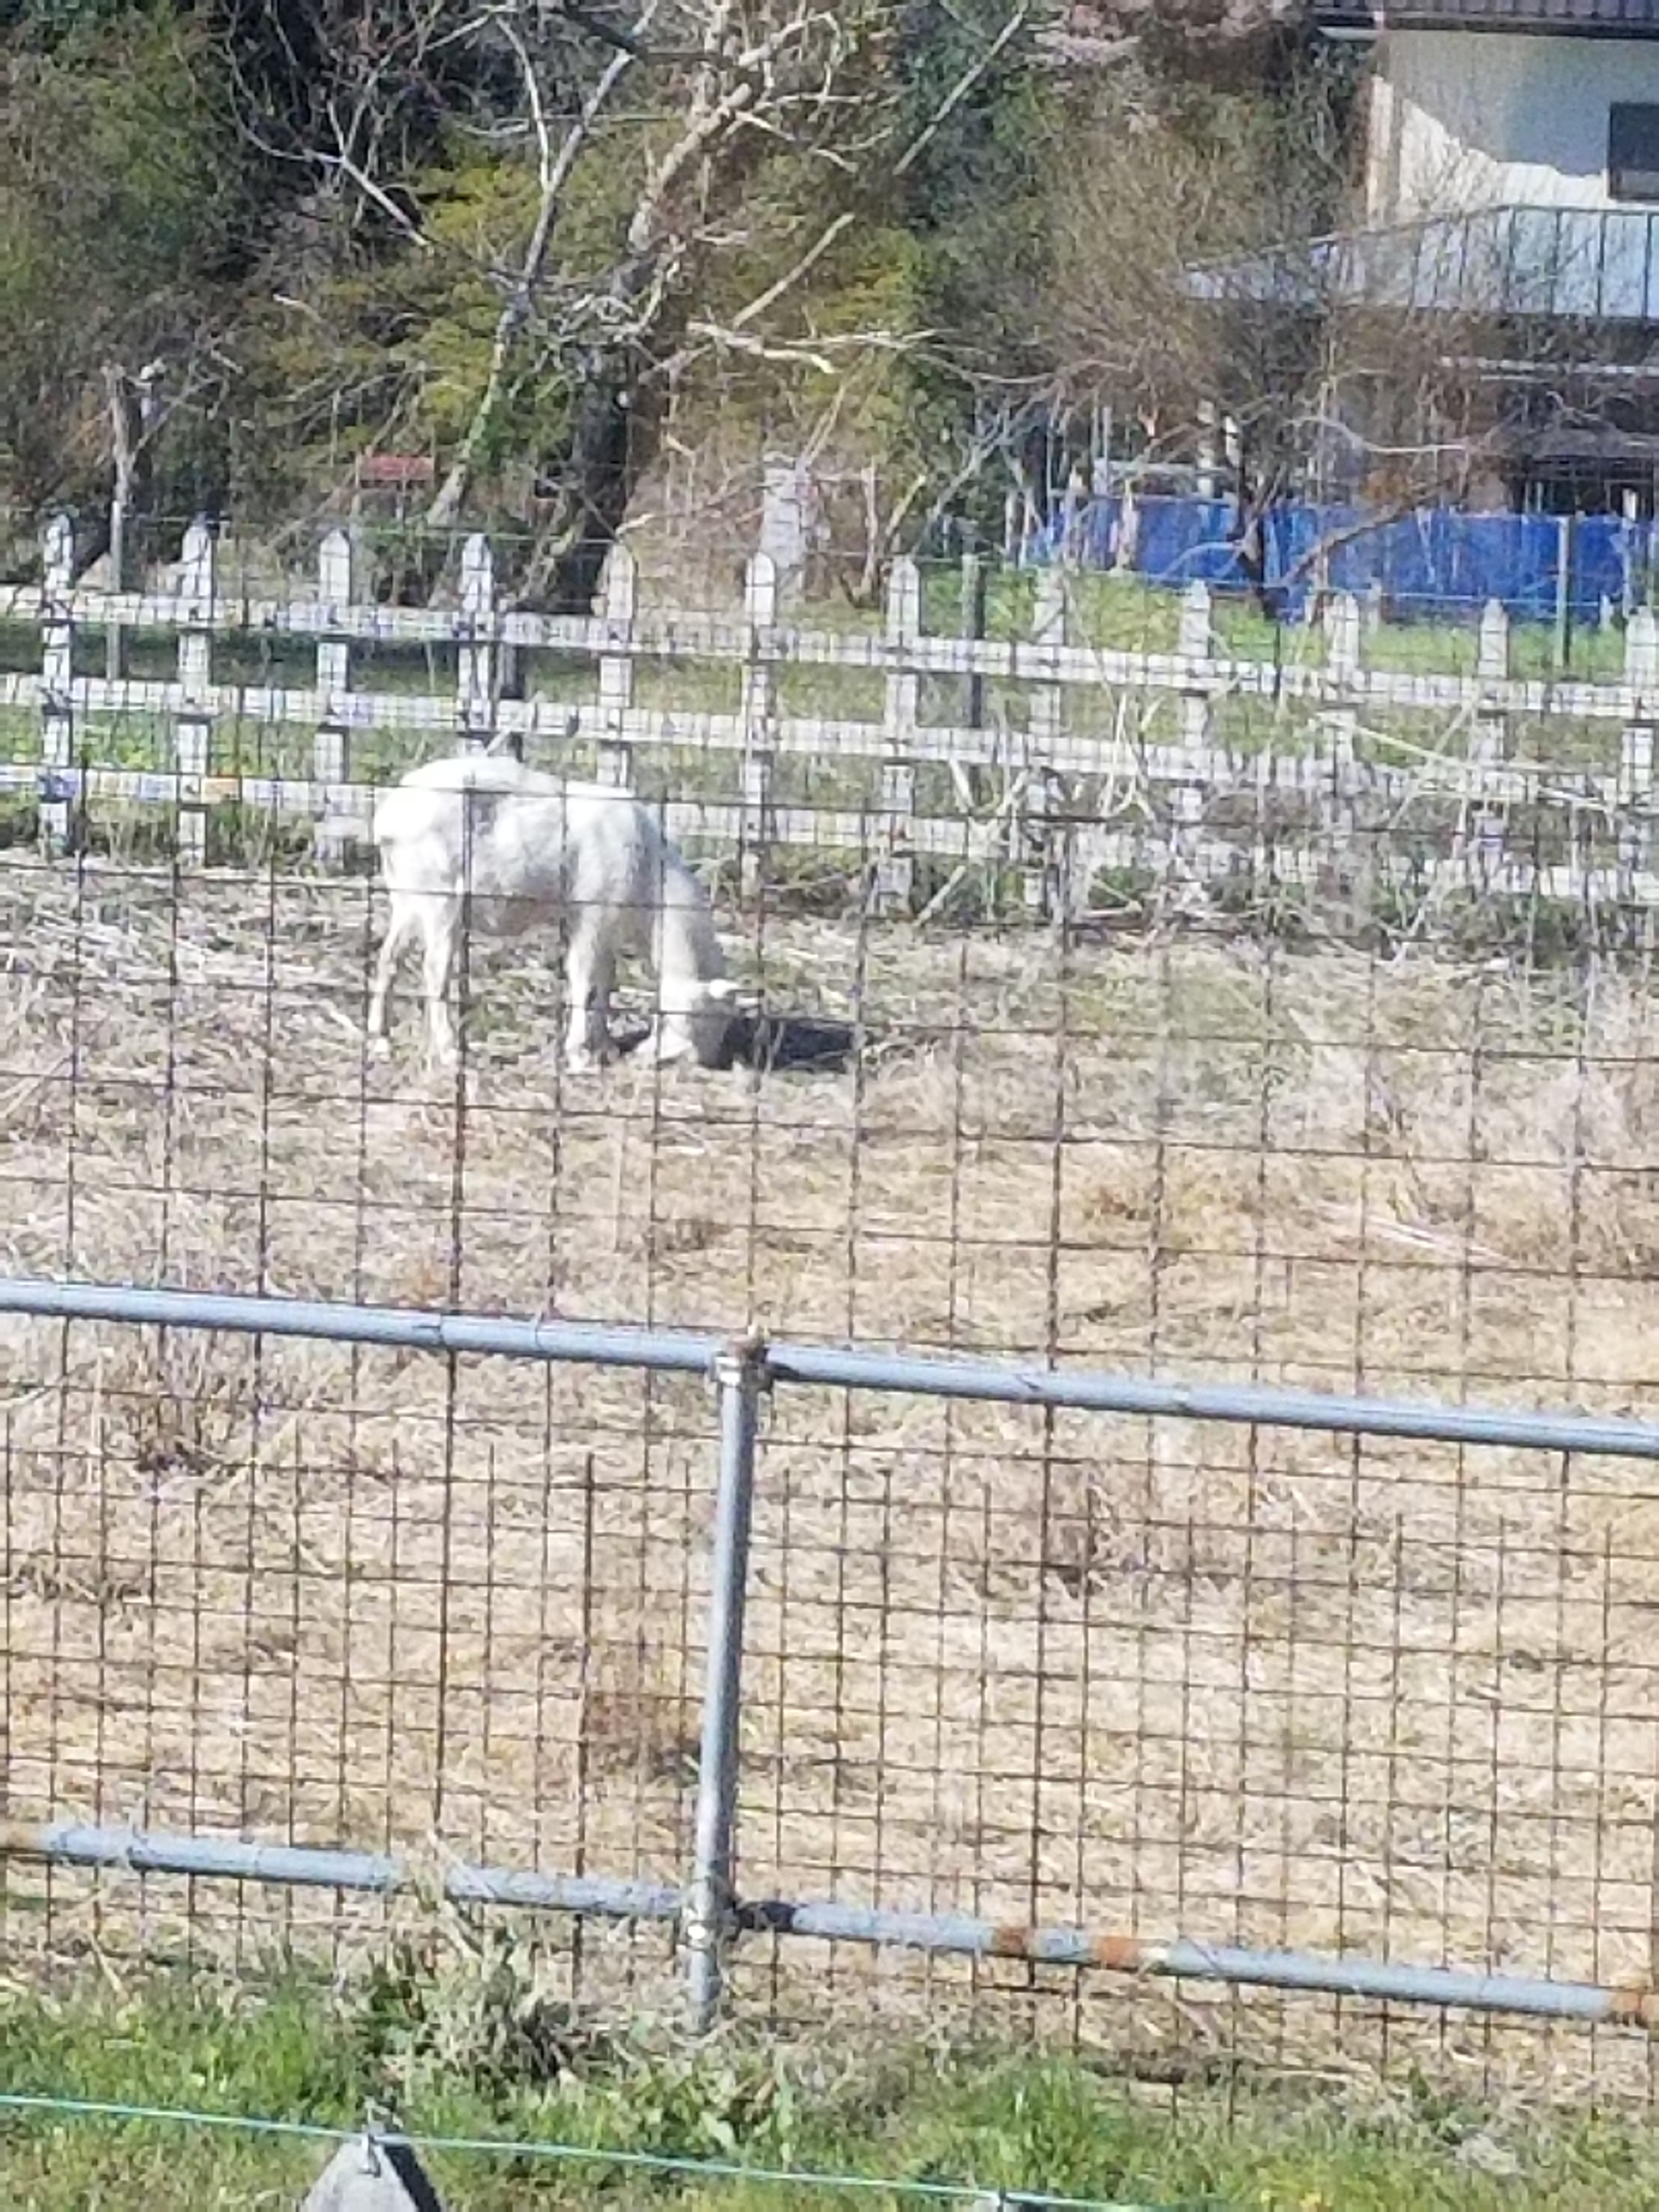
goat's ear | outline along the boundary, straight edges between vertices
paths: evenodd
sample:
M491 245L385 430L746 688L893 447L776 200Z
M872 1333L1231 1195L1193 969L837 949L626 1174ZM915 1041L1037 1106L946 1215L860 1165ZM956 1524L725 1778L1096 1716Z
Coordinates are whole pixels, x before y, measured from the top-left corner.
M704 997L710 1001L733 1002L740 996L740 988L732 978L718 977L707 981L702 987Z

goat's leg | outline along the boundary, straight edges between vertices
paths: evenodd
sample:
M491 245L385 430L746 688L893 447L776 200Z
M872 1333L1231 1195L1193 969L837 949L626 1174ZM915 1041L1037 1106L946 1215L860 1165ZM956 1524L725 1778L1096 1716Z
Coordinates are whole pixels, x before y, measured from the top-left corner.
M701 987L696 978L669 964L658 975L657 1012L649 1048L651 1056L659 1065L670 1065L696 1055L693 1035L696 1011L701 1000Z
M394 896L379 955L367 1013L367 1035L372 1042L383 1044L387 1037L387 1008L398 957L414 925L414 917L407 903Z
M585 918L573 927L566 966L568 1013L564 1059L568 1071L586 1073L612 1059L616 1051L610 1028L610 998L614 981L615 956L603 945L600 929Z
M679 1062L692 1054L693 1048L686 1018L682 1012L659 1016L653 1030L650 1047L651 1056L657 1064L665 1066Z
M441 1067L453 1068L459 1060L456 1035L447 1000L454 963L459 923L459 902L434 901L420 916L423 944L423 978L429 1053Z

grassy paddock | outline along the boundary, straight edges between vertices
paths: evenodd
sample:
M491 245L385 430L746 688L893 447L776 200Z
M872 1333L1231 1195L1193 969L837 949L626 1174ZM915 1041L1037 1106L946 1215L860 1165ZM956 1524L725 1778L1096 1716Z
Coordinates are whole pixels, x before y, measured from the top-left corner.
M40 866L0 866L5 1163L0 1263L13 1270L350 1297L1054 1357L1097 1367L1650 1413L1659 1402L1659 1090L1651 994L1639 969L1557 969L1176 936L1081 940L725 914L738 967L775 1012L854 1035L845 1066L664 1074L635 1059L573 1080L555 1062L557 980L530 958L477 948L465 1092L423 1068L407 985L386 1060L364 1053L362 1000L380 908L367 884ZM769 1414L757 1516L744 1739L743 1853L749 1894L856 1901L1613 1981L1646 1972L1653 1926L1659 1495L1643 1466L1415 1444L780 1391ZM690 1833L710 1474L710 1407L698 1384L289 1345L16 1322L0 1331L8 1811L401 1848L676 1881ZM775 1970L801 1991L915 2014L963 1990L942 1966L818 1960L797 1945ZM271 1901L207 1886L133 1929L112 1900L105 1946L260 1920ZM1646 2047L1625 2040L1596 2078L1645 2094ZM1312 2063L1352 2044L1311 2002L1297 2008Z
M1421 2075L1383 2087L1359 2072L1290 2081L1218 2077L1171 2087L1090 2066L1063 2054L872 2035L863 2021L798 2039L727 2036L697 2051L663 2028L596 2027L541 1997L528 1944L485 1942L477 1926L364 1961L329 1985L284 1975L258 1987L179 1978L11 1984L0 1996L0 2089L350 2127L371 2104L419 2135L561 2143L799 2170L1057 2192L1130 2204L1302 2212L1613 2207L1659 2199L1659 2144L1650 2128L1543 2106L1462 2100ZM330 2154L321 2142L28 2112L0 2116L0 2200L20 2212L70 2212L143 2203L149 2212L199 2212L293 2203ZM677 2203L750 2212L787 2204L898 2206L927 2199L684 2175L655 2177L605 2166L434 2150L427 2160L448 2205L485 2212L546 2203Z

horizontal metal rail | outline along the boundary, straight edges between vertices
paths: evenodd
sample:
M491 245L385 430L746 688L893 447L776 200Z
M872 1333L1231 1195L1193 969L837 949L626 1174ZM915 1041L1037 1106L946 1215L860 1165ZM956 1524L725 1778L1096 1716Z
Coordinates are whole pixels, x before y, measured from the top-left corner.
M970 1358L922 1358L853 1347L726 1340L711 1334L112 1285L0 1279L0 1311L55 1318L337 1340L447 1354L488 1355L711 1376L721 1386L724 1433L746 1467L754 1443L726 1400L781 1383L1527 1449L1659 1460L1659 1424L1272 1389L1251 1385L1171 1382ZM1659 2027L1659 1997L1642 1985L1620 1988L1442 1966L1430 1967L1054 1928L1007 1926L964 1916L908 1914L826 1903L727 1899L728 1928L962 1954L1507 2013ZM0 1822L0 1855L79 1866L388 1893L422 1886L416 1870L391 1856L222 1838L160 1836L62 1822L38 1826ZM682 1891L644 1883L453 1864L434 1877L452 1900L663 1920L696 1933ZM699 1858L702 1909L723 1855L714 1837ZM722 1805L731 1806L731 1778L719 1777Z
M1659 1996L1643 1984L1603 1986L1448 1967L1426 1967L1237 1946L1207 1945L1181 1937L1164 1941L1079 1929L1001 1924L965 1916L909 1914L835 1905L777 1903L739 1905L741 1926L799 1936L1072 1967L1094 1966L1120 1972L1332 1994L1363 1998L1652 2027L1659 2024Z
M0 1278L0 1310L47 1317L332 1340L437 1353L472 1354L689 1373L708 1372L725 1340L692 1334L399 1308L109 1285Z
M394 1856L348 1849L259 1844L237 1838L159 1834L66 1822L40 1824L0 1820L0 1859L31 1860L76 1867L388 1894L438 1887L451 1902L494 1905L633 1919L673 1919L682 1909L678 1889L627 1880L557 1875L456 1863L428 1875Z
M1659 2024L1659 1996L1642 1985L1599 1985L1446 1967L1425 1967L1301 1953L998 1923L962 1915L909 1913L825 1903L768 1900L738 1902L732 1916L739 1930L1124 1973L1336 1995L1376 2002L1396 2002L1652 2027ZM393 1857L350 1850L252 1844L240 1839L159 1834L65 1823L0 1823L0 1856L78 1867L389 1893L421 1887L419 1874ZM642 1882L553 1875L459 1863L443 1870L442 1892L453 1901L655 1920L682 1917L681 1892Z
M772 1343L765 1349L768 1380L1079 1410L1337 1431L1433 1441L1659 1459L1659 1424L1496 1407L1458 1407L1237 1384L1151 1380L1094 1371L1020 1367L993 1361L916 1358L869 1350Z
M1589 1453L1659 1461L1659 1423L1281 1389L1248 1384L1184 1382L963 1358L923 1358L854 1347L766 1342L756 1352L765 1385L782 1382L1159 1418L1174 1418L1565 1453ZM705 1334L186 1291L0 1277L0 1313L336 1340L434 1352L487 1355L687 1373L710 1373L726 1340Z

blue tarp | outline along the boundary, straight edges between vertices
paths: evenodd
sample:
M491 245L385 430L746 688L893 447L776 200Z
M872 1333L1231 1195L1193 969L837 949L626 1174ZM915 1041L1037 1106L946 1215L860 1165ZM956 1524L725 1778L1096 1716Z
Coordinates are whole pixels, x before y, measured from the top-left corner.
M1517 620L1549 621L1556 615L1563 532L1572 529L1569 598L1575 622L1594 622L1607 601L1618 611L1646 602L1656 525L1603 515L1566 520L1553 515L1468 513L1439 506L1374 523L1360 507L1284 502L1262 518L1267 586L1285 615L1297 616L1315 580L1316 551L1323 544L1329 586L1363 595L1379 588L1392 617L1474 617L1486 601L1496 599ZM1237 510L1231 501L1161 495L1139 499L1131 568L1153 584L1178 588L1197 580L1218 588L1246 589L1252 580L1237 558ZM1060 559L1103 568L1115 562L1122 523L1121 499L1099 497L1069 504L1027 544L1025 560L1042 566Z

